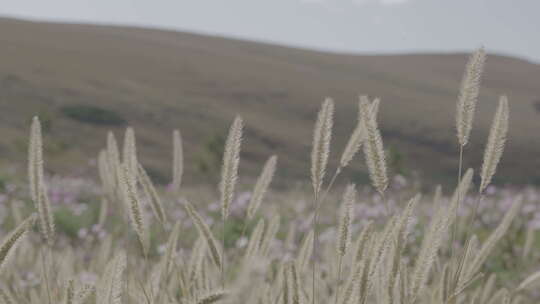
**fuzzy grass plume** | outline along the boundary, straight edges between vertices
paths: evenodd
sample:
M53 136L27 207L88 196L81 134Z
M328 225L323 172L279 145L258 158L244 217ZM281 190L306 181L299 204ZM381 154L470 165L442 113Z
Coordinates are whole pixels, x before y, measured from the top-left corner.
M29 150L29 159L28 164L30 191L31 197L38 211L39 225L44 238L49 246L52 246L54 241L55 229L54 218L44 181L43 166L43 150L41 125L38 117L34 117L32 123L31 128Z
M476 105L479 93L481 78L486 58L486 54L483 48L480 48L471 56L467 64L465 73L462 80L461 87L457 104L456 124L458 141L461 146L464 146L468 143L470 134L472 127Z
M240 150L242 138L243 121L241 117L237 116L230 128L228 137L226 141L222 166L220 187L222 215L223 220L227 218L229 214L229 208L234 196L234 192L238 175L238 169L240 157Z
M183 174L183 168L184 164L183 155L183 150L182 139L181 134L179 130L173 130L173 163L172 167L173 171L172 173L173 177L172 184L172 188L174 192L178 192L180 188Z
M55 224L54 217L47 191L44 185L41 185L40 191L37 202L38 215L39 221L39 226L43 236L48 245L51 246L53 245L55 236Z
M123 278L124 271L126 268L126 256L125 252L121 251L115 255L115 256L107 265L104 274L99 283L97 290L97 303L104 304L122 304Z
M338 227L339 235L337 245L337 252L340 257L344 256L350 244L351 234L351 224L353 220L353 204L355 203L356 195L356 190L354 184L349 184L346 188L343 196L342 203L342 213L339 219L339 223Z
M44 177L43 170L43 157L42 153L43 148L41 126L40 121L38 117L34 117L32 121L31 128L29 145L28 154L29 154L28 159L29 159L28 166L28 173L31 199L35 202L38 200L42 186Z
M132 127L128 127L125 132L123 148L123 163L128 169L130 175L135 176L137 175L137 171L138 163L136 145L135 133Z
M330 150L330 143L332 134L334 107L333 99L327 98L323 103L319 112L316 124L314 130L311 158L311 176L314 192L317 197L320 193L324 178L328 161Z
M382 139L375 115L371 110L371 108L367 100L361 101L362 120L366 131L366 138L363 146L367 165L372 183L376 190L382 195L388 186L388 182L386 162Z
M351 135L343 152L340 161L340 167L345 168L350 162L359 150L362 144L365 137L365 128L362 122L362 116L361 109L362 105L359 101L358 106L359 110L358 113L357 124Z
M277 160L277 156L274 155L269 158L265 164L263 169L256 183L248 206L247 213L248 219L252 219L259 208L264 196L267 191L275 172Z
M218 244L209 227L202 218L188 201L184 201L184 207L186 211L192 220L200 234L205 240L207 244L211 254L212 260L217 267L220 268L223 262L222 252Z
M145 170L142 165L138 164L138 174L140 182L142 185L146 196L149 200L151 208L154 214L158 220L161 224L165 224L167 222L166 215L161 199L150 178Z
M125 190L124 197L125 203L128 207L128 213L131 223L136 234L142 249L145 256L148 252L148 240L147 229L143 211L140 200L137 190L136 183L136 176L132 175L128 165L122 165L122 175L123 189Z
M31 229L34 224L35 216L31 216L16 227L10 234L5 237L0 246L0 274L3 270L9 263L10 258L17 247L21 242L26 233Z
M484 191L489 184L495 172L503 152L506 140L508 130L509 110L507 96L501 96L498 107L493 120L484 154L484 159L481 171L481 182L479 190L480 194Z

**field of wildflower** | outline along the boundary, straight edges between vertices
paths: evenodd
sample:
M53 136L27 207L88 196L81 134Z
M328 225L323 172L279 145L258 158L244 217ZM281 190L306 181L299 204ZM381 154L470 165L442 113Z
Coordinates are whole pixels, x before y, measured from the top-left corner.
M426 192L415 179L387 173L383 141L376 122L379 100L361 96L359 105L358 125L352 133L337 168L326 168L331 150L334 105L331 99L325 100L315 121L312 143L311 178L301 188L276 190L271 186L275 170L279 170L279 158L270 155L258 178L250 182L238 179L244 126L239 115L232 123L224 150L220 184L213 186L183 187L183 160L181 132L173 131L172 181L166 186L155 185L138 158L135 131L128 127L121 146L111 132L106 140L106 145L95 161L95 178L45 175L46 160L39 118L35 117L30 128L27 179L16 172L2 172L0 191L1 242L0 247L0 303L89 304L255 303L268 304L330 303L341 304L364 303L449 303L511 304L540 303L540 190L533 187L500 187L490 184L503 153L508 126L509 103L506 97L501 97L488 140L483 163L472 169L460 167L456 185L440 185ZM456 125L461 159L468 142L485 54L481 48L471 58L467 67L457 106ZM355 185L339 178L351 161L361 161L363 153L371 184Z

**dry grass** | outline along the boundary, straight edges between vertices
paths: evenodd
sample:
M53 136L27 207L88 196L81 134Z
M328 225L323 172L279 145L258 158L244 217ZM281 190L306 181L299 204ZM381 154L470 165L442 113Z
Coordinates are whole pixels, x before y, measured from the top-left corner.
M276 248L282 226L280 214L270 207L274 201L264 200L277 166L276 157L270 157L255 185L253 197L246 205L244 224L259 218L244 247L234 248L226 244L226 226L230 221L239 168L243 121L238 116L231 126L224 151L218 211L221 207L221 247L214 233L215 220L211 222L198 210L201 206L180 198L182 167L178 162L183 159L179 133L174 133L174 171L172 197L164 201L146 172L139 163L134 129L128 128L124 140L122 160L114 137L109 135L106 149L100 153L99 162L103 201L98 220L102 229L113 222L120 226L126 225L128 217L135 240L128 229L122 229L127 235L112 233L103 240L78 247L55 235L55 219L48 201L46 181L43 177L40 125L37 119L32 124L29 164L30 182L28 196L37 203L32 212L37 212L41 231L48 246L33 237L34 215L22 221L5 237L0 248L0 276L4 285L0 290L0 301L6 303L51 304L56 303L95 304L190 304L217 303L304 304L308 303L373 304L537 303L533 289L540 278L537 272L513 285L486 273L486 263L521 212L522 198L517 197L496 228L487 236L477 236L466 229L457 231L449 244L449 228L459 226L464 219L457 211L473 181L473 171L468 169L446 205L439 189L432 203L435 207L430 224L418 229L423 242L416 248L411 241L412 226L422 197L420 193L413 193L408 200L387 208L387 213L375 223L357 223L353 212L357 199L357 190L351 183L344 192L341 213L329 193L341 171L347 169L362 144L373 187L379 194L378 203L390 205L386 196L389 179L378 121L379 99L370 104L366 96L362 98L359 121L331 180L324 178L332 148L330 141L333 132L334 104L330 99L324 100L315 125L311 158L311 179L314 205L300 215L310 221L300 243L294 235L300 228L289 223L285 247ZM502 97L488 141L478 197L480 201L495 172L501 156L508 126L508 101ZM322 211L334 210L333 218L338 217L337 232L330 240L322 241L317 219ZM188 216L171 226L169 214L180 203ZM39 273L38 283L23 284L26 273ZM157 254L155 241L165 243L163 254ZM156 225L148 218L146 209L152 209ZM477 221L475 211L469 219L469 224ZM184 232L185 222L195 227ZM93 280L82 279L90 273L94 275ZM531 253L523 253L524 260ZM364 227L358 232L358 224ZM143 188L144 196L138 194Z

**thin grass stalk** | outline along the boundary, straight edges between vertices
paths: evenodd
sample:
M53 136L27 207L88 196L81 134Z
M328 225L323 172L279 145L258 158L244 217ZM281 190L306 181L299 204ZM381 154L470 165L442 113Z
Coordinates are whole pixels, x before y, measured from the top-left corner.
M297 259L296 258L297 267L302 273L308 265L308 263L312 254L313 246L312 242L314 241L314 235L313 231L310 231L304 238L302 242L302 244L298 252Z
M470 235L470 231L472 228L474 221L476 218L478 214L479 206L483 200L484 198L484 193L479 193L476 198L475 202L473 206L473 210L467 222L466 229L466 239L471 236Z
M268 255L272 241L275 239L277 233L278 233L280 226L281 217L278 215L274 215L270 220L263 239L262 239L260 247L261 254L266 257Z
M340 174L342 170L342 168L340 167L338 167L335 172L330 181L330 182L326 188L318 201L318 203L316 206L316 212L318 213L322 204L322 202L324 202L329 193L337 178Z

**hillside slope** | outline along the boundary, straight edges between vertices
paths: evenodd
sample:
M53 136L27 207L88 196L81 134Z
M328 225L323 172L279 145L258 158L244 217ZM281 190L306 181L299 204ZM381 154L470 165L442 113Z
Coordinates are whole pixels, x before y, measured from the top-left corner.
M455 177L457 152L454 125L455 100L466 59L466 54L373 56L339 55L229 39L175 32L119 27L38 23L0 18L0 164L18 164L24 170L28 128L31 115L39 114L46 123L46 166L51 172L72 173L88 165L87 160L95 156L104 144L107 130L114 130L120 141L125 123L134 126L137 134L140 158L157 179L168 180L171 149L170 137L173 128L181 128L185 140L187 184L202 181L201 168L211 166L209 159L236 113L244 116L246 127L241 175L245 177L256 175L266 156L275 153L280 157L279 178L308 178L312 128L318 107L326 95L336 100L336 117L333 159L338 157L355 123L358 93L381 97L380 121L386 146L401 160L397 165L407 171L416 170L434 182ZM466 149L465 164L478 168L491 119L499 94L507 94L511 103L510 141L498 175L501 182L540 182L540 137L536 132L540 126L540 66L516 58L489 56L470 146ZM357 157L349 174L350 179L365 178L363 158ZM97 109L110 114L112 121L84 122Z

